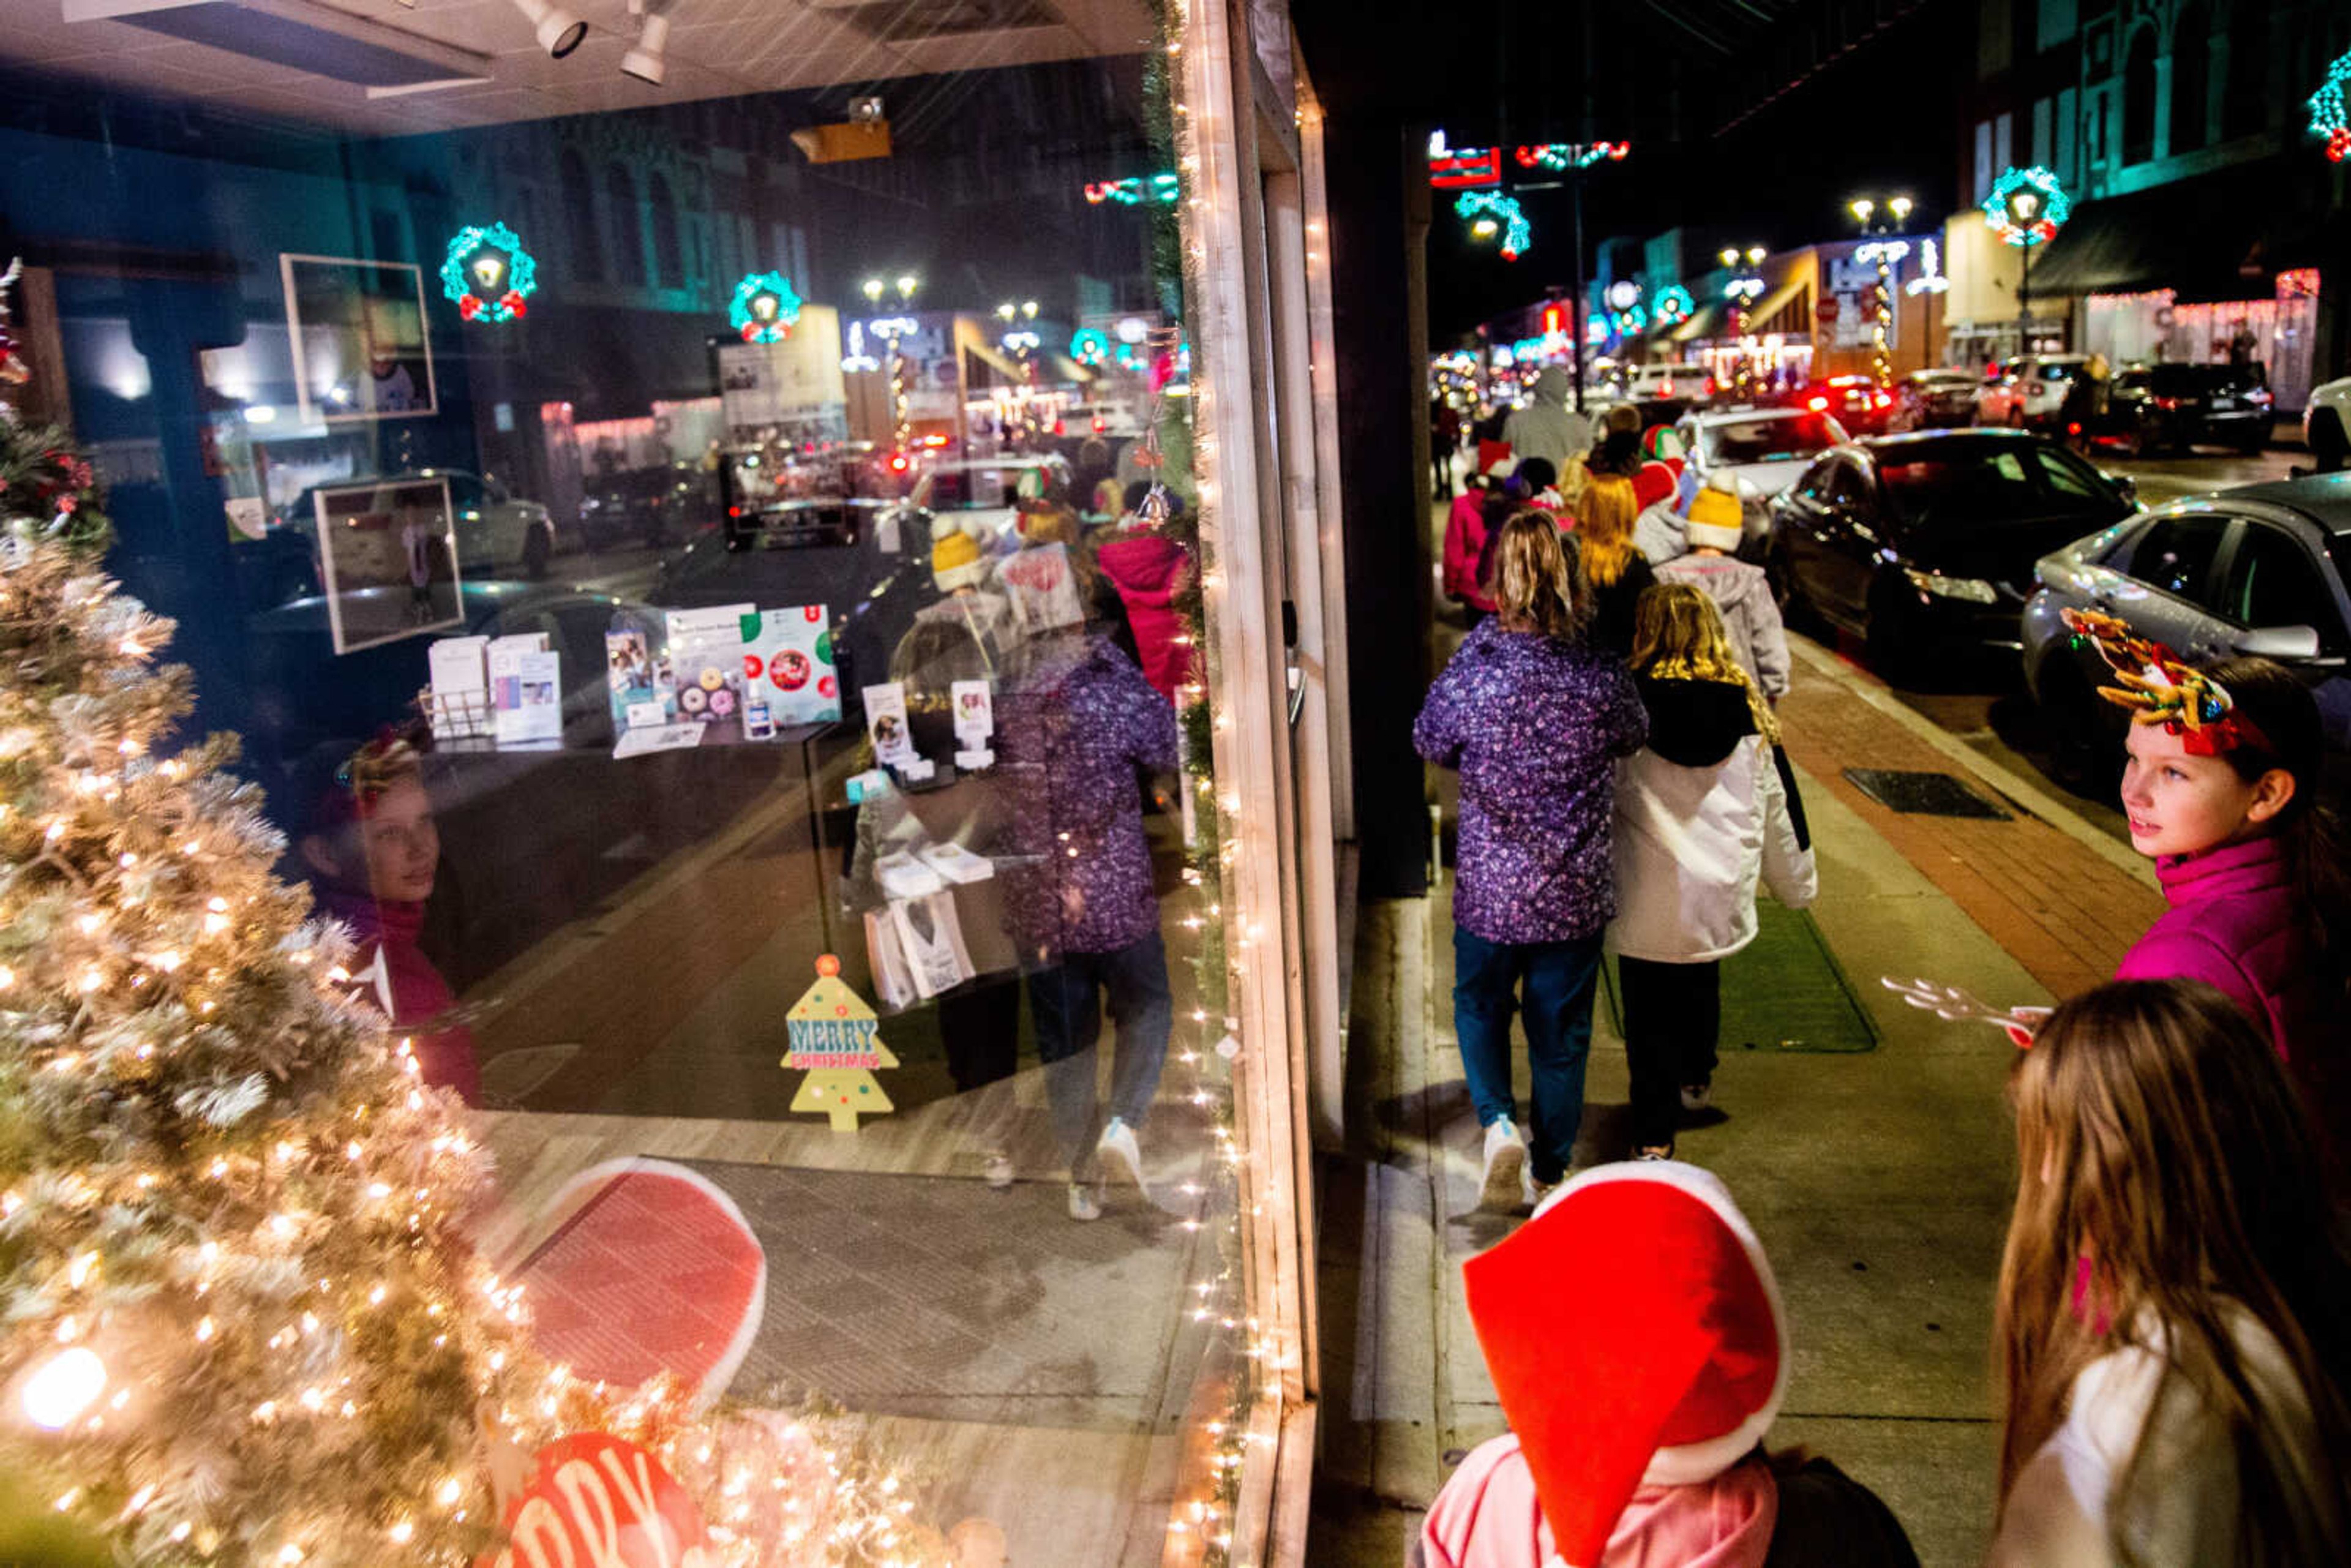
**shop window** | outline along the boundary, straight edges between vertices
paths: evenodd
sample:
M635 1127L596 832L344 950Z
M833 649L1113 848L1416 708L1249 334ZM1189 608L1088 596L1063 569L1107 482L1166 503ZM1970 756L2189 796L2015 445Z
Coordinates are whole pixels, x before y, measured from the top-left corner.
M608 219L611 234L613 280L619 284L642 286L646 280L643 217L633 180L625 167L616 162L608 168L606 179Z
M2131 35L2123 78L2123 118L2121 161L2126 166L2149 162L2156 154L2156 131L2158 112L2158 69L2155 29L2151 26L2139 27Z
M650 177L649 189L653 246L654 272L653 280L656 287L681 287L685 281L685 268L681 249L677 209L670 183L657 172Z
M2175 154L2194 151L2206 145L2208 122L2211 21L2210 10L2199 3L2184 6L2175 19L2173 32L2169 152Z
M566 218L566 233L570 256L570 273L581 281L597 282L604 277L602 239L597 224L595 197L583 160L576 150L565 148L559 162L560 196Z

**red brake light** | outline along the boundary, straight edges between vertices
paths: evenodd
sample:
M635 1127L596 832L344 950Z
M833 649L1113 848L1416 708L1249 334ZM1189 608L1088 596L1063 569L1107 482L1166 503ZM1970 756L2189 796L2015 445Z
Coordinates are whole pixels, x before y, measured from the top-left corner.
M2067 428L2068 435L2079 435L2082 432L2082 425L2078 423L2069 423Z
M1101 434L1106 430L1106 420L1099 415L1092 420L1092 427L1094 433Z
M893 470L898 472L904 472L907 466L907 460L903 454L893 454L890 460L890 465Z
M743 508L738 505L729 506L728 514L730 517L739 518L743 514Z
M1823 396L1814 396L1808 400L1808 408L1813 412L1825 413L1829 406L1828 399Z
M2270 406L2273 402L2273 394L2266 388L2256 388L2246 393L2248 401L2259 406Z

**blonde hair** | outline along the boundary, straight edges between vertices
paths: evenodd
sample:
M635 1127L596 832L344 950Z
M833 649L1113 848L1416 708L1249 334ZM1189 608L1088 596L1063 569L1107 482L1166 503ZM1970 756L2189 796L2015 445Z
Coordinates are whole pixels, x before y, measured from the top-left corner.
M1667 581L1645 590L1636 606L1633 646L1627 667L1635 674L1655 678L1719 682L1741 686L1758 731L1768 744L1777 745L1781 737L1776 718L1730 647L1724 624L1711 599L1694 584Z
M2304 1111L2268 1039L2222 992L2198 981L2112 982L2068 1000L2041 1027L2011 1082L2021 1177L1996 1293L1995 1343L2005 1375L2005 1419L1999 1483L2003 1511L2024 1467L2064 1421L2077 1375L2123 1343L2154 1349L2229 1443L2240 1489L2238 1565L2351 1562L2351 1506L2338 1463L2351 1439L2346 1389L2351 1268ZM2137 1560L2121 1533L2138 1504L2169 1479L2149 1470L2152 1418L2115 1481L2108 1512L2119 1562ZM2273 1337L2291 1368L2315 1434L2256 1375L2238 1340L2240 1308Z
M1635 490L1631 479L1614 476L1593 475L1577 500L1578 530L1586 580L1593 589L1609 587L1623 576L1635 552L1633 531L1640 509Z
M1579 575L1570 552L1563 548L1558 528L1548 513L1528 507L1512 513L1503 523L1494 540L1491 591L1499 615L1507 622L1530 622L1545 634L1562 641L1574 641L1580 627Z

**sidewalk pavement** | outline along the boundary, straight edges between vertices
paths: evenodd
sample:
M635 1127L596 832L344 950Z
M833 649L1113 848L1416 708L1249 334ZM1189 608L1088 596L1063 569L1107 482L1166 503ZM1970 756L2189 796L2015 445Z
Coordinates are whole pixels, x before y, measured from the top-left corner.
M1996 1030L1916 1012L1876 983L1881 975L1929 976L2002 1004L2043 1002L2105 977L2160 903L2135 856L2074 822L2035 784L2003 774L1897 703L1872 678L1821 649L1805 647L1782 714L1811 816L1823 883L1814 918L1882 1036L1876 1051L1852 1056L1726 1049L1715 1098L1728 1119L1682 1134L1679 1155L1721 1175L1756 1226L1778 1274L1795 1353L1787 1398L1770 1442L1810 1446L1879 1491L1907 1526L1927 1568L1980 1563L1992 1519L1998 1406L1991 1359L1991 1297L2014 1179L2011 1134L2001 1096L2014 1051ZM1367 904L1361 913L1350 1030L1346 1150L1322 1161L1320 1247L1325 1405L1311 1562L1322 1565L1397 1564L1426 1504L1467 1449L1504 1428L1461 1299L1460 1265L1519 1221L1477 1212L1479 1141L1452 1032L1449 886L1427 899ZM1863 795L1840 775L1848 766L1953 772L2012 811L2010 821L1903 817ZM1627 1154L1625 1058L1604 1006L1598 1009L1578 1168Z

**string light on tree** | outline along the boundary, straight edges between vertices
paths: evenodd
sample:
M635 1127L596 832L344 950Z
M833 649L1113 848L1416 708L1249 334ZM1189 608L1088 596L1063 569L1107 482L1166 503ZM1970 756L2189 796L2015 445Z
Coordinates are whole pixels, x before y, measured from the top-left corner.
M2346 114L2346 84L2351 84L2351 53L2346 53L2330 63L2325 82L2307 100L2311 131L2325 138L2325 153L2332 162L2342 162L2351 154L2351 114Z
M801 316L802 303L788 277L773 270L747 275L737 284L729 310L729 322L746 342L769 344L785 340Z
M526 315L528 298L536 291L536 262L512 230L500 222L483 226L465 225L449 241L439 273L446 298L456 304L465 320L504 324Z
M1455 200L1455 213L1468 223L1471 238L1480 240L1499 238L1499 251L1503 260L1516 260L1531 247L1532 232L1516 198L1493 191L1465 191Z

